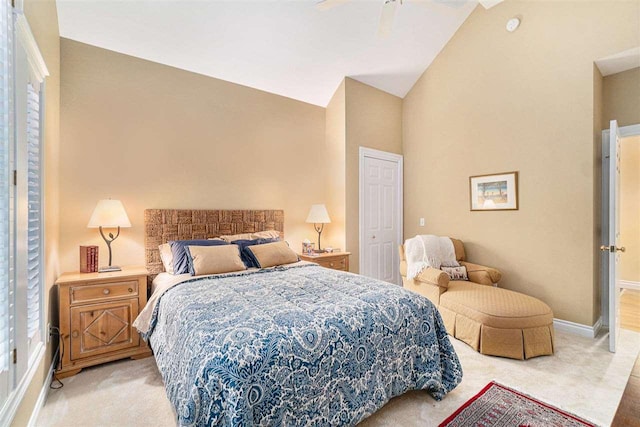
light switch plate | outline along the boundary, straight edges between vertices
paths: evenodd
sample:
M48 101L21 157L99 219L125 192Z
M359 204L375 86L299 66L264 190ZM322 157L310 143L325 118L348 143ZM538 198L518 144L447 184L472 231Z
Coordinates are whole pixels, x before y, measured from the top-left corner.
M424 226L425 224L425 220L424 218L420 218L419 220L419 224L420 226Z

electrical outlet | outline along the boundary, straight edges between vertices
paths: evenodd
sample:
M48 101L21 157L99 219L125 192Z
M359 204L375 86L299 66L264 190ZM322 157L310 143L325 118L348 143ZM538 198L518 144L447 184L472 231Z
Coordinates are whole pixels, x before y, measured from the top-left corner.
M420 218L419 221L419 226L425 226L425 220L424 218Z
M52 334L51 328L51 324L49 321L47 324L46 344L50 342L51 332Z

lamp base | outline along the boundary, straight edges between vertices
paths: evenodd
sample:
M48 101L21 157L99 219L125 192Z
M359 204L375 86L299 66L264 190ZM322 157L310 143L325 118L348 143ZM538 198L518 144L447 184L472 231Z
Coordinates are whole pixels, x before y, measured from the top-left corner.
M122 269L121 267L117 266L105 266L99 268L98 273L110 272L121 271Z
M314 248L313 253L326 253L328 252L324 249L315 249Z

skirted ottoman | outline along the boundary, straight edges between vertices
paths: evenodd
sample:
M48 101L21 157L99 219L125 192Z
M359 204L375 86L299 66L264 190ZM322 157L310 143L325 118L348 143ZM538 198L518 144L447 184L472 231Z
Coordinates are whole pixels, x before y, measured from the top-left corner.
M526 359L538 356L553 354L553 314L549 306L537 299L517 292L499 288L480 285L464 281L451 281L446 292L440 295L439 310L448 333L483 354L519 359Z

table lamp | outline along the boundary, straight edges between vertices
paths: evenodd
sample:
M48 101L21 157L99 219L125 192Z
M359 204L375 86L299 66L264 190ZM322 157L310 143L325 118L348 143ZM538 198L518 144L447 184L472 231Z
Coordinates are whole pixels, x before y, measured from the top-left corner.
M318 234L318 246L316 252L322 253L326 251L321 249L320 240L321 242L321 234L323 230L324 224L331 222L325 204L315 204L312 205L306 220L307 223L313 223L315 229Z
M132 227L123 205L120 200L105 199L99 201L95 208L88 224L88 228L99 228L101 236L106 242L109 252L109 261L108 266L99 268L98 272L104 272L121 271L121 267L112 265L112 254L111 243L119 236L121 227L125 228ZM112 233L108 233L109 239L104 235L103 228L118 228L115 237Z

